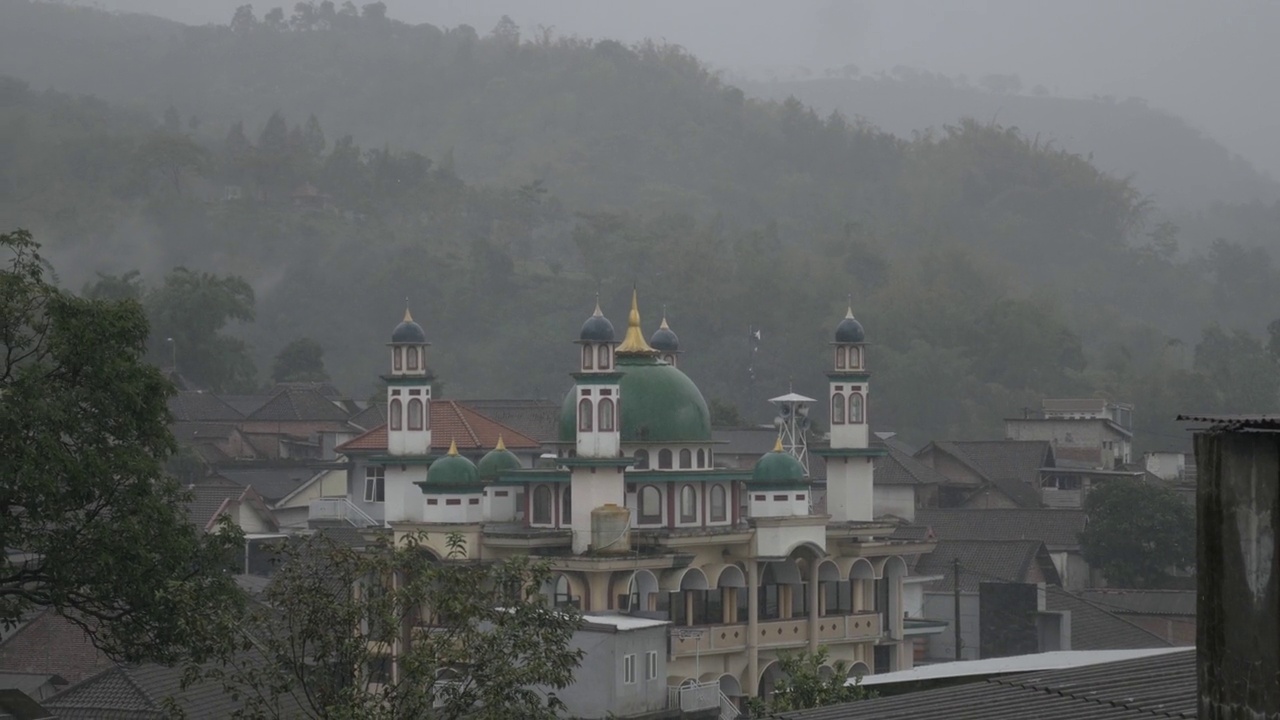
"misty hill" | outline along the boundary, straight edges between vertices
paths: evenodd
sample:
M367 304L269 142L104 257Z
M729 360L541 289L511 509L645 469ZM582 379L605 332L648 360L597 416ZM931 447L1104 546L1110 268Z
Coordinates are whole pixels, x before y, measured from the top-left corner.
M1076 99L1051 96L1040 86L1023 95L1016 76L994 76L986 79L987 88L926 72L901 69L893 76L871 76L762 81L734 80L750 95L781 100L793 96L823 112L837 110L904 137L954 124L958 118L969 117L1017 128L1039 140L1088 157L1103 171L1132 179L1133 184L1162 207L1200 208L1214 202L1273 202L1280 198L1280 185L1216 141L1173 114L1153 108L1141 100L1108 98Z
M1047 395L1105 394L1139 403L1148 427L1168 430L1176 410L1261 409L1277 392L1253 371L1271 361L1256 336L1275 315L1271 300L1278 275L1269 257L1226 242L1203 254L1179 257L1177 230L1151 222L1141 193L1081 157L997 125L964 121L934 135L906 140L838 116L822 117L800 103L750 100L676 47L545 38L522 42L508 26L482 37L469 28L409 27L372 12L268 18L241 17L230 26L194 28L17 1L0 9L0 62L36 81L90 86L151 114L123 128L103 118L132 116L97 102L11 84L0 125L16 141L0 159L0 226L30 226L52 249L72 286L136 268L153 288L173 265L243 276L256 292L256 321L242 329L260 369L288 341L305 335L322 343L333 379L355 389L381 371L382 318L397 320L407 294L433 338L433 365L456 395L558 396L574 356L570 342L597 289L617 323L632 282L643 287L649 329L664 303L687 352L681 363L709 394L760 418L764 401L793 378L796 391L821 396L822 347L850 292L875 345L878 419L910 437L983 437L999 431L998 419ZM745 333L750 326L770 338L753 357ZM1203 328L1218 320L1245 333Z

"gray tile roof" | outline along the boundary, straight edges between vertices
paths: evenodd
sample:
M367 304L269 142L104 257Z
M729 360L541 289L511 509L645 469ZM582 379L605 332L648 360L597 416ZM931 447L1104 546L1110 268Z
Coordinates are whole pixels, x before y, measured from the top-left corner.
M1078 537L1085 527L1086 517L1084 511L1063 509L1018 508L1014 509L920 509L916 511L914 524L931 528L940 540L1040 540L1051 550L1080 547Z
M1197 683L1195 651L1189 651L1060 670L1011 675L954 686L782 714L788 720L1026 720L1150 720L1154 718L1197 718Z
M1046 587L1046 609L1051 610L1061 610L1070 611L1072 650L1108 650L1171 647L1168 641L1109 611L1104 607L1057 587Z
M199 391L181 391L170 397L168 401L168 409L174 421L193 421L197 422L220 421L238 421L243 419L243 414L217 396L210 393Z
M287 496L316 474L316 469L298 465L285 466L248 468L223 467L218 469L217 476L241 486L253 487L268 503L273 503Z
M1038 540L952 540L940 539L932 553L921 556L914 571L915 575L942 575L943 579L928 584L924 589L928 592L948 592L953 587L953 559L959 559L961 568L960 584L962 592L978 592L980 582L1025 582L1034 567L1038 565L1049 583L1059 583L1058 577L1043 543Z
M999 441L938 441L931 445L964 463L987 479L1019 506L1033 508L1041 506L1039 484L1040 468L1053 466L1053 452L1048 441L1028 441L1003 440Z
M251 421L345 421L349 413L314 388L304 387L284 386L264 404L252 412L247 419Z
M226 500L239 498L243 491L242 487L219 484L205 484L201 483L188 487L190 498L185 504L189 522L202 531Z
M1196 592L1192 590L1141 590L1119 589L1082 590L1081 597L1094 604L1117 614L1162 615L1196 617Z
M874 459L874 470L873 481L875 485L913 485L946 483L948 479L929 466L901 450L895 445L885 442L888 454Z
M172 697L183 711L186 720L225 720L243 705L224 691L217 682L199 682L184 690L181 686L184 670L182 666L171 668L152 664L142 665L118 665L54 696L43 704L61 720L161 720L171 716L164 711L166 698ZM300 708L286 694L282 709L288 718Z
M385 403L371 403L369 406L357 412L348 418L348 422L357 427L365 431L371 430L387 422L387 407Z
M540 442L555 442L558 438L558 426L561 407L561 403L543 399L480 399L478 400L458 400L459 403Z
M236 395L227 394L219 396L224 402L234 408L244 416L248 416L256 410L266 404L273 396L269 394Z

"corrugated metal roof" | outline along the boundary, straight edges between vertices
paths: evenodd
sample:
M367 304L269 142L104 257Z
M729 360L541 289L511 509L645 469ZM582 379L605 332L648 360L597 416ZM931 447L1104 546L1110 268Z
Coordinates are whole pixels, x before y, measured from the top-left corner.
M1208 423L1211 431L1280 431L1280 414L1248 414L1226 415L1200 414L1179 414L1175 420L1187 422Z
M788 720L1027 720L1133 720L1157 718L1195 718L1197 701L1195 652L1185 652L993 679L961 685L782 714Z
M1191 590L1140 590L1118 589L1099 589L1097 590L1085 590L1080 593L1083 598L1114 613L1150 615L1196 616L1196 592Z

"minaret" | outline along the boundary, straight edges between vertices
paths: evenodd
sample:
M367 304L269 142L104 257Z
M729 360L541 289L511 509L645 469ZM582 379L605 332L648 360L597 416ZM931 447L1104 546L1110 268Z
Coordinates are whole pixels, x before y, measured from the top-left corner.
M834 522L869 521L873 519L873 458L884 451L869 447L867 400L870 375L865 366L865 334L862 325L855 319L851 306L835 332L833 368L828 374L830 407L830 448L822 448L821 454L827 457L827 508Z
M583 348L580 372L574 373L576 406L576 438L573 457L560 459L570 470L570 518L562 518L562 526L569 525L573 531L572 547L575 553L584 553L591 544L591 510L609 504L625 506L625 484L622 471L632 460L621 456L621 374L614 361L614 355L635 342L636 336L643 345L643 337L639 335L639 315L634 292L627 334L623 344L615 348L612 325L601 313L598 302L595 312L584 324L579 341ZM588 358L588 348L595 348L592 356Z
M426 349L428 345L422 327L413 320L407 307L403 321L394 329L389 346L391 350L391 373L384 376L387 386L387 401L388 455L424 456L430 453L431 441L430 410L432 376L426 364Z

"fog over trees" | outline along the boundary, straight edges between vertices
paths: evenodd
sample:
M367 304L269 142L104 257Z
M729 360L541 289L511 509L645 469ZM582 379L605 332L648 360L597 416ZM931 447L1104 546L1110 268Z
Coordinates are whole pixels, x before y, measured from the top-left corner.
M866 40L883 58L865 65L723 74L675 31L621 41L573 36L556 14L571 4L480 26L447 24L461 6L434 5L440 16L377 2L229 8L209 26L18 0L0 10L0 134L13 141L0 148L0 228L29 227L55 260L65 284L95 296L140 298L155 328L148 353L224 390L250 390L295 372L325 375L354 396L367 396L382 365L381 346L408 298L434 344L430 361L451 396L561 397L574 356L571 342L596 293L617 324L632 283L640 285L647 331L656 327L663 304L684 346L683 366L709 396L753 421L768 419L767 398L786 390L821 395L827 336L850 296L874 346L877 419L910 439L999 437L1000 420L1049 397L1100 394L1137 404L1137 450L1185 446L1176 411L1269 411L1277 401L1277 189L1262 169L1267 151L1200 131L1209 121L1110 93L1082 49L1079 76L1100 84L1069 92L1032 74L1033 62L911 70L886 39ZM764 331L758 355L751 358L747 327ZM763 61L781 52L755 30ZM724 35L744 21L722 6Z

